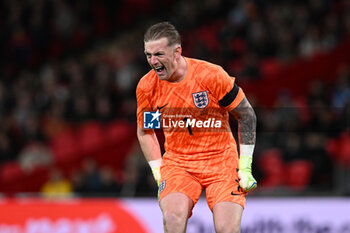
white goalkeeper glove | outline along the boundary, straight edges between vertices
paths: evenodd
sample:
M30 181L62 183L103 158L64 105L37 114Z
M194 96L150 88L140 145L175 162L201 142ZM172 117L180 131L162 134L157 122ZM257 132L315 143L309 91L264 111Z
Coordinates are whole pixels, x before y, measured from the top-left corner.
M153 160L148 162L151 168L153 176L158 186L159 186L159 185L161 178L160 169L162 161L162 158L155 160Z
M240 186L244 192L249 192L253 190L257 187L257 183L252 174L251 168L252 160L252 156L254 149L254 145L240 145L240 154L239 167L238 176L240 180L239 183Z

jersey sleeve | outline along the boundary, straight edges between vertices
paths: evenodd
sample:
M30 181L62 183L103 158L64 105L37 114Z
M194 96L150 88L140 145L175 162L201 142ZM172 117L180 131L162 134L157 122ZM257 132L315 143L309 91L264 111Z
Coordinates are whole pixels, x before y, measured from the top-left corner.
M140 82L136 89L137 107L137 123L139 127L139 128L143 129L143 112L151 109L150 94L142 88L142 84Z
M207 79L207 84L209 87L209 89L218 101L220 106L225 108L229 111L233 110L234 108L238 106L240 102L244 99L245 95L243 91L235 82L235 78L228 75L229 74L222 69L224 68L219 67L216 72Z

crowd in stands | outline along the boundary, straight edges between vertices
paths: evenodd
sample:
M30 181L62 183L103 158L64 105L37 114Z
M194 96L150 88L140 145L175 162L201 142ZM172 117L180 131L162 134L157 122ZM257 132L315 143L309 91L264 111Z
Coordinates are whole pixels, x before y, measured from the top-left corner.
M0 3L0 134L0 165L9 162L18 162L23 170L29 172L36 166L54 167L55 159L49 145L56 136L68 129L78 127L90 121L98 121L102 126L120 120L136 124L135 114L136 110L135 89L139 79L149 70L143 51L143 34L145 29L154 22L168 20L175 24L182 34L184 55L210 61L222 65L244 87L245 83L266 78L266 74L278 66L287 66L297 59L311 59L316 54L330 52L350 37L350 2L345 0L271 1L253 1L205 0L200 1L150 0L115 1L79 0L75 1L61 0L5 0ZM249 93L259 119L254 170L262 188L291 185L303 190L311 188L322 191L333 191L335 184L335 168L345 163L350 167L348 150L339 152L336 145L342 139L349 143L350 95L350 63L339 65L332 82L321 80L312 82L302 98L297 99L287 90L280 90L273 106L261 107L254 99L253 93ZM126 160L121 174L107 166L98 166L93 159L85 159L73 174L66 174L54 168L47 182L54 183L65 177L64 192L71 192L82 195L153 195L156 189L151 173L139 150L135 148ZM47 194L56 189L49 184L43 184L42 191ZM304 183L295 185L295 175L304 174ZM350 187L340 193L350 193ZM340 159L335 155L346 154Z
M346 148L345 144L340 143L337 138L344 136L348 144L350 141L349 126L350 112L350 100L348 95L350 90L350 80L349 65L341 69L337 75L335 83L328 83L317 81L311 83L309 92L305 93L305 96L301 98L292 98L290 93L286 90L282 90L274 106L269 108L256 108L258 117L257 150L257 170L260 170L262 176L261 185L271 187L291 184L298 179L304 182L294 185L296 189L304 189L308 186L320 191L331 190L335 188L336 184L334 175L339 167L345 167L349 168L350 150ZM332 139L336 143L336 147L341 148L343 155L333 149L331 143ZM296 172L294 166L298 167ZM347 193L350 191L347 186Z

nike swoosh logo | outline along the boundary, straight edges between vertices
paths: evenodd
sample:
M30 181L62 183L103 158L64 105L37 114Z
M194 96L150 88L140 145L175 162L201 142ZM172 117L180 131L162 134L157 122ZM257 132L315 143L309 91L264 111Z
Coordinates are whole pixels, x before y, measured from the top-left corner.
M240 195L242 194L236 193L235 194L232 190L231 195Z
M160 110L166 106L168 105L168 103L160 107L157 106L157 109Z

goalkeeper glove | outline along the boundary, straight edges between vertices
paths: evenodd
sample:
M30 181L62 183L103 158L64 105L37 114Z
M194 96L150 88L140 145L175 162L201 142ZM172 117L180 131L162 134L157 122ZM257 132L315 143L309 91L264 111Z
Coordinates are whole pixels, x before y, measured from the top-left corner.
M238 176L240 180L239 183L240 186L244 192L249 192L253 190L257 187L257 183L252 174L251 168L252 160L252 156L254 148L254 145L240 145L241 150L239 163L239 167Z
M151 168L153 176L158 186L159 186L160 180L161 178L160 169L162 161L162 158L155 160L153 160L148 162Z

